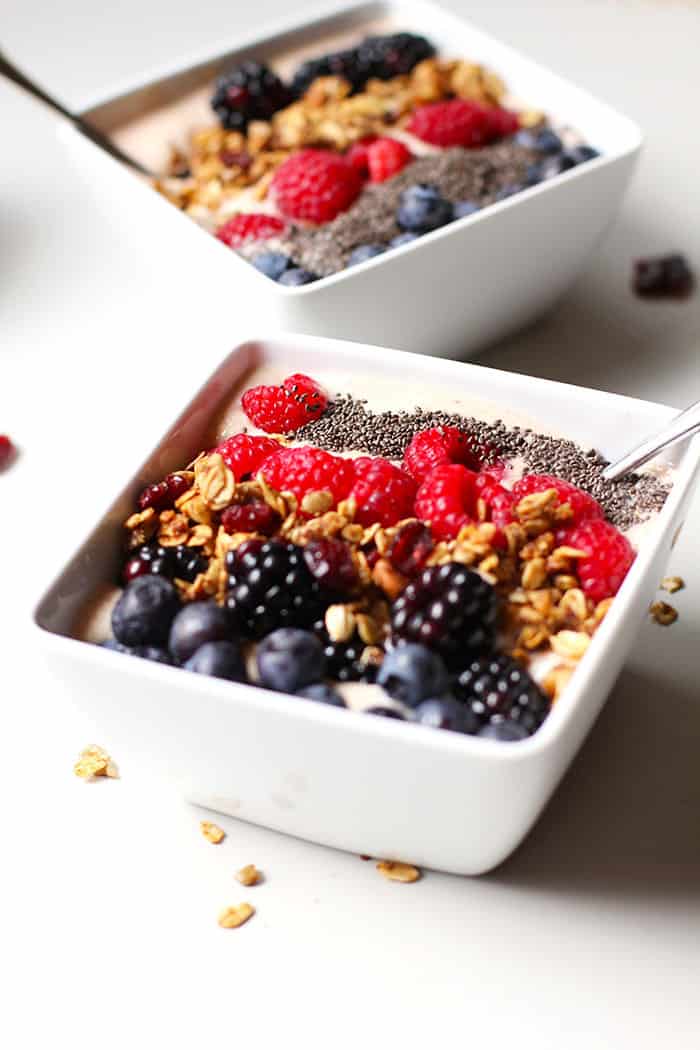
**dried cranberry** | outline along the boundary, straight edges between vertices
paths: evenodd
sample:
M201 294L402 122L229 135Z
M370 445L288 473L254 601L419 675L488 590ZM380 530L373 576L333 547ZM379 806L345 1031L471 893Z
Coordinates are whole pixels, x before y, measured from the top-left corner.
M230 506L222 512L221 523L225 531L230 534L238 532L253 532L269 536L273 534L281 522L281 516L271 507L262 501L257 500L249 503Z
M191 484L190 479L178 472L168 474L164 481L168 488L168 494L171 501L174 502L190 488Z
M434 543L429 528L419 521L413 521L402 526L392 541L387 552L387 558L395 568L405 576L413 576L421 570L434 547Z
M0 435L0 469L4 469L13 459L16 451L11 439L6 435Z
M166 481L162 481L147 486L140 494L137 501L138 508L142 511L151 508L155 510L160 510L165 508L169 501L169 489Z
M246 171L250 166L252 162L252 157L247 151L238 151L223 149L219 155L222 163L227 167L238 167Z
M340 592L346 592L352 590L357 583L357 575L349 547L339 539L329 537L311 541L304 549L304 559L309 570L318 582L325 588Z
M151 569L151 562L142 558L137 554L127 560L123 568L122 575L124 584L127 584L139 576L150 573Z

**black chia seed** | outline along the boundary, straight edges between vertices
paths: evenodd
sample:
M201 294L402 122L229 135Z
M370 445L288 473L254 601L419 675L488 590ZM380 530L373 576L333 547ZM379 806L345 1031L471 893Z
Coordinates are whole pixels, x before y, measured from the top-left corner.
M454 426L467 430L475 441L492 449L485 462L495 462L501 458L522 457L528 472L554 475L575 484L598 500L612 524L623 531L643 521L662 508L670 487L649 474L631 474L614 482L603 479L602 472L608 461L593 449L585 450L572 441L505 424L501 421L490 422L440 411L426 411L418 407L413 411L372 413L363 401L344 394L329 403L326 413L294 432L294 441L305 441L334 452L361 451L371 455L400 460L414 435L427 428L443 425Z
M290 255L296 264L322 276L344 269L352 249L368 242L386 244L401 232L395 218L401 192L418 183L428 183L436 186L444 197L452 203L469 200L483 206L490 203L501 189L523 182L528 168L538 156L534 152L511 141L478 149L451 148L416 159L397 175L383 183L367 185L354 205L330 222L318 227L292 227L282 240L280 250Z

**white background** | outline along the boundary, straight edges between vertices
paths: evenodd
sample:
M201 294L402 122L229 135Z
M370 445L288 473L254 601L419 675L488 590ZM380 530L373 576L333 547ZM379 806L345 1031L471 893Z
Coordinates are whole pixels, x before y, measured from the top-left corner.
M151 1047L464 1045L541 1050L695 1048L699 1041L700 897L700 706L697 651L700 620L700 506L697 501L671 566L689 585L675 600L682 617L670 631L648 623L600 721L550 806L520 852L492 875L475 881L430 873L412 887L386 883L369 863L224 818L226 842L213 848L198 833L199 813L121 760L122 780L84 785L70 771L88 728L72 708L70 691L49 675L28 624L32 602L143 453L236 333L235 300L196 296L184 260L147 246L119 211L85 190L45 111L0 82L0 427L21 445L20 461L0 479L0 600L2 836L0 955L6 962L0 1035L11 1050L42 1046ZM665 305L641 303L627 291L631 258L650 252L683 249L700 269L697 112L700 5L696 2L453 2L449 5L629 113L646 129L649 144L619 221L566 302L535 328L482 356L486 363L683 405L700 397L700 299ZM18 61L74 106L121 81L209 46L235 42L236 32L291 11L281 0L241 3L123 0L117 3L0 2L0 43ZM220 906L246 896L259 912L241 931L221 931L215 921ZM243 893L231 879L236 868L252 860L267 873L265 885ZM447 834L459 835L459 813L442 813Z

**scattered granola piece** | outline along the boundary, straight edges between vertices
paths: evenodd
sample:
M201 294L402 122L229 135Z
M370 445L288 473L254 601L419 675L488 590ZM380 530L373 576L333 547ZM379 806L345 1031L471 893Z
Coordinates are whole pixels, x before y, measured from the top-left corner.
M666 576L661 580L660 588L672 594L684 588L685 586L685 581L679 576Z
M236 874L236 878L243 886L252 886L258 884L261 880L261 873L254 864L248 864L241 868Z
M218 918L218 924L223 928L236 928L242 925L250 919L255 913L255 908L247 902L238 905L228 906L221 911Z
M678 612L673 606L663 601L655 601L650 606L649 611L655 622L663 626L668 626L674 623L678 618Z
M209 821L204 820L200 822L201 832L207 840L213 844L218 844L225 838L225 833L223 829L214 823Z
M93 745L83 750L74 766L75 775L86 780L92 780L98 777L118 778L119 774L116 765L106 751L97 745Z
M387 879L404 883L411 883L417 881L421 876L419 869L412 865L401 862L383 860L377 863L377 870Z

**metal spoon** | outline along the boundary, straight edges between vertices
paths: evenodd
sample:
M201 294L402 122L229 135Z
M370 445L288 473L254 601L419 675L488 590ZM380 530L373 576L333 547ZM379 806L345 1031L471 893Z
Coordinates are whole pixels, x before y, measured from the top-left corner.
M23 73L0 51L0 73L46 104L66 119L79 131L90 140L121 162L127 165L139 173L151 177L156 177L152 172L131 156L125 153L105 134L65 108L59 101L45 91Z
M628 453L605 468L602 475L605 480L614 480L632 471L647 462L664 449L700 431L700 400L681 412L652 437L646 439Z

